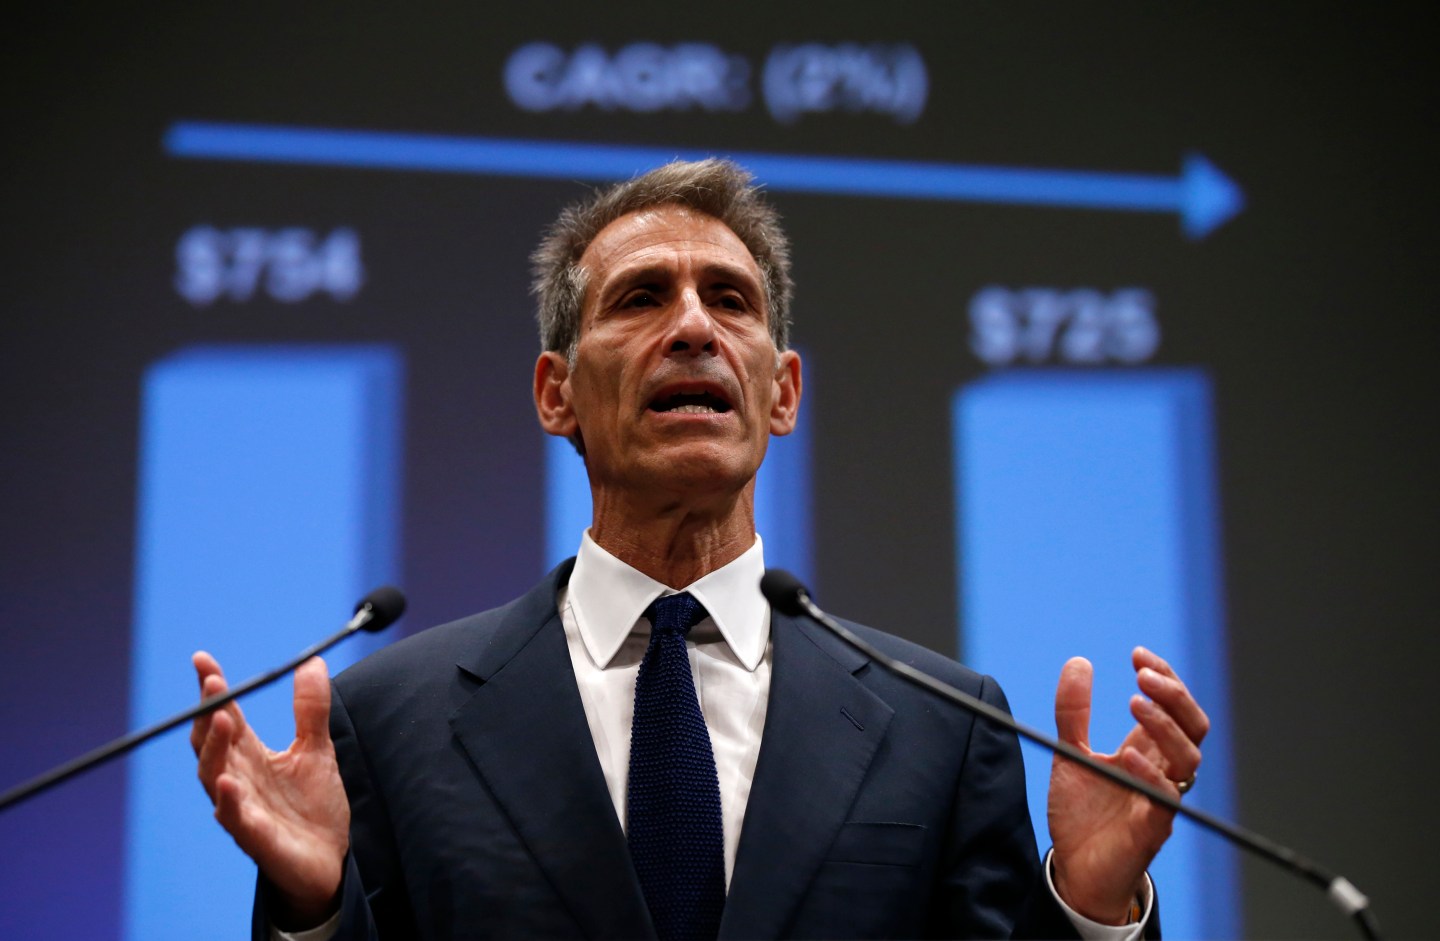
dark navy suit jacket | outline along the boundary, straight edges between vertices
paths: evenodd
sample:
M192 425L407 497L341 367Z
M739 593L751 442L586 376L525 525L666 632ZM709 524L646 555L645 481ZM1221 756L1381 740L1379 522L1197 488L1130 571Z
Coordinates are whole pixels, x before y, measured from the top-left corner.
M340 938L645 938L655 936L583 712L555 599L574 563L565 563L525 596L504 607L417 634L373 655L335 678L331 728L352 810L352 845L344 883ZM1073 937L1073 930L1043 884L1026 802L1020 752L1015 738L897 679L812 624L776 613L772 615L773 670L766 724L720 931L721 938L817 937ZM855 625L875 645L993 704L1005 705L995 682L919 646ZM264 890L257 894L257 938L265 920Z

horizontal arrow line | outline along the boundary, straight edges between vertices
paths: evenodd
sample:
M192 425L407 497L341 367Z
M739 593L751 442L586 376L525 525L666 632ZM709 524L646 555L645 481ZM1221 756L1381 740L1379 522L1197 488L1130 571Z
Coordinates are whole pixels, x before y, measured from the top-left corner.
M1244 200L1239 188L1201 155L1188 155L1181 176L999 167L891 160L736 152L717 153L683 149L585 143L202 122L179 122L169 128L164 139L165 152L176 157L598 181L622 180L672 160L722 156L737 160L773 191L801 192L1179 214L1186 234L1199 239L1243 209Z

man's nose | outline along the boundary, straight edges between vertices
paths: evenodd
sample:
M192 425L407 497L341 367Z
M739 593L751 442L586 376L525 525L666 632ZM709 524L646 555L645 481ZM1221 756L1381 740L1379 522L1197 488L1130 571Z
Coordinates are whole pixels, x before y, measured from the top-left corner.
M667 339L667 351L672 354L683 353L697 355L703 352L714 353L715 324L708 310L693 290L685 290L679 296Z

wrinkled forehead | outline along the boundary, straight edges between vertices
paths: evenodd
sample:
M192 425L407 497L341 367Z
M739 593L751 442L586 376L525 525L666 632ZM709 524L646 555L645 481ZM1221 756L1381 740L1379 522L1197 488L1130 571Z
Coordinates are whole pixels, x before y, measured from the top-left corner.
M628 270L684 262L733 268L745 272L759 285L762 279L758 264L739 237L717 218L683 206L663 205L635 211L620 217L600 231L582 254L579 264L586 274L587 292Z

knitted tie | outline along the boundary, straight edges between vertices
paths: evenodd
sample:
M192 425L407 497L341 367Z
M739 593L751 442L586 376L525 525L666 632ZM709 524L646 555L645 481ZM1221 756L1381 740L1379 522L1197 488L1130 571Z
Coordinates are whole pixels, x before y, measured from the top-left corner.
M660 941L716 938L725 897L722 817L717 774L709 734L700 710L685 643L686 633L707 615L703 606L688 593L659 598L644 612L652 625L651 637L637 677L627 796L627 838L634 865Z

